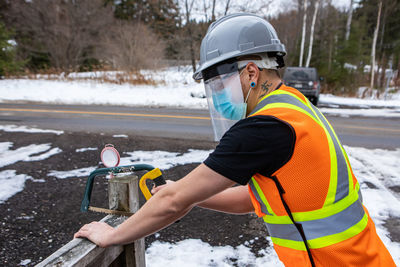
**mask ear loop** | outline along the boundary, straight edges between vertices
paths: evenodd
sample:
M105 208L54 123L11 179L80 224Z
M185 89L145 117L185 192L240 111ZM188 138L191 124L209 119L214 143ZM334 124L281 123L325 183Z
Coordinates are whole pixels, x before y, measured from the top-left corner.
M251 82L249 91L247 95L244 103L247 103L248 98L250 94L250 93L252 90L256 85L256 84L255 82ZM247 65L243 67L243 68L239 73L239 77L240 77Z
M254 88L252 87L251 86L245 100L245 103L247 103L248 98L252 89Z

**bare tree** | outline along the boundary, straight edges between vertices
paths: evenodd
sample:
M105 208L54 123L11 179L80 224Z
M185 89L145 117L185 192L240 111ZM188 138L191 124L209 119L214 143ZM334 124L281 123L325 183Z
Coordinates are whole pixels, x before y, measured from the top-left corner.
M114 68L127 71L134 71L140 69L157 68L163 58L164 44L159 40L158 36L151 31L147 26L139 22L125 21L116 21L113 26L109 28L109 34L103 37L100 48L97 52L99 58L103 59L110 63Z
M6 19L16 28L22 38L18 42L19 46L30 53L40 53L49 54L52 66L65 71L76 69L85 59L91 57L92 49L98 42L99 38L105 31L113 19L113 13L111 7L105 6L103 0L95 0L91 1L79 0L44 0L36 1L14 0L9 2L9 8Z
M196 62L194 48L194 43L192 33L191 23L190 20L191 14L193 7L195 1L194 0L188 1L190 0L185 0L185 11L186 23L188 34L190 50L191 61L193 72L197 71L196 70Z
M310 61L311 60L313 43L314 35L315 24L318 10L319 9L319 5L321 0L316 0L314 8L314 12L311 26L310 35L309 47L308 54L305 67L309 67Z
M307 13L307 0L303 0L303 18L302 35L300 51L299 66L301 67L303 63L303 58L305 42L306 33L306 29Z
M207 0L203 0L203 10L205 18L205 21L208 21L208 12L209 6L207 5L208 1Z
M212 3L212 13L211 20L214 21L215 21L216 17L215 19L215 10L216 0L213 0Z
M380 64L380 68L382 71L380 76L380 80L378 84L378 86L383 87L385 84L386 75L386 71L385 71L388 66L388 63L391 61L388 59L394 55L389 52L385 52L385 47L384 41L387 19L392 16L393 12L396 11L396 5L398 5L399 4L395 1L390 1L384 0L382 9L382 13L381 24L380 39L378 48L381 52L381 59L379 60Z
M382 0L379 1L378 9L378 13L376 27L375 27L373 39L371 53L371 76L370 87L366 93L366 95L367 95L371 96L374 85L375 67L376 46L378 35L380 25L380 21L382 6Z
M346 29L345 40L348 41L350 34L352 18L353 10L353 0L350 0L350 3L348 15L346 26Z
M227 15L229 8L231 0L227 0L226 3L225 8L224 15Z

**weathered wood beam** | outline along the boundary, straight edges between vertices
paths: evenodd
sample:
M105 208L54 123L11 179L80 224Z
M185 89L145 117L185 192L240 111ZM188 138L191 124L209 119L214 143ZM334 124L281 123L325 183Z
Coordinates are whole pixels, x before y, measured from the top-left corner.
M36 266L39 267L46 267L55 266L59 267L70 266L87 266L96 262L98 267L110 265L123 251L123 246L113 246L106 248L100 248L87 239L77 238L71 241L62 247ZM109 215L100 220L114 227L116 227L128 218L114 215ZM99 266L99 259L101 263Z

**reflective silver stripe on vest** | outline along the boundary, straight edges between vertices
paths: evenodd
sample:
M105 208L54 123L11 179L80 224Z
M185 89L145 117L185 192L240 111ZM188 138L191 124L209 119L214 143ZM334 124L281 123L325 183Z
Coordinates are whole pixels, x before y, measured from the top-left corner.
M262 200L259 195L257 190L256 189L252 180L251 178L249 182L250 183L248 183L253 193L260 205L261 209L262 212L267 215L271 215L273 214L269 213L267 208Z
M326 218L308 221L300 222L304 231L307 240L311 240L317 238L331 235L343 232L358 223L363 217L365 213L361 202L358 200L344 210L338 213L333 215ZM301 237L294 224L274 224L266 223L270 236L289 240L298 241L303 241Z
M349 193L349 181L347 164L342 149L341 145L336 138L329 124L324 117L316 107L312 106L315 112L318 116L320 120L328 131L330 136L333 141L337 159L337 169L338 173L337 178L337 183L335 199L334 203L335 203L347 196Z

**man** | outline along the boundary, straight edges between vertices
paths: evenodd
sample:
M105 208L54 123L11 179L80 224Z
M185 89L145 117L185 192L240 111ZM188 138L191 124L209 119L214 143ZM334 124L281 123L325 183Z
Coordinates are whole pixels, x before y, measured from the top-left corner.
M215 137L221 140L215 151L199 166L179 181L153 190L154 196L135 214L115 229L103 223L94 222L84 226L76 233L74 237L86 237L101 246L128 243L158 231L182 217L195 205L224 212L240 214L254 212L264 219L279 258L287 266L394 266L393 260L376 233L375 226L362 203L359 185L352 171L347 156L330 124L320 112L298 91L282 84L277 69L284 66L285 46L281 44L273 27L260 17L250 14L233 14L222 18L212 24L202 42L200 54L200 67L194 75L195 80L204 79L205 86Z

